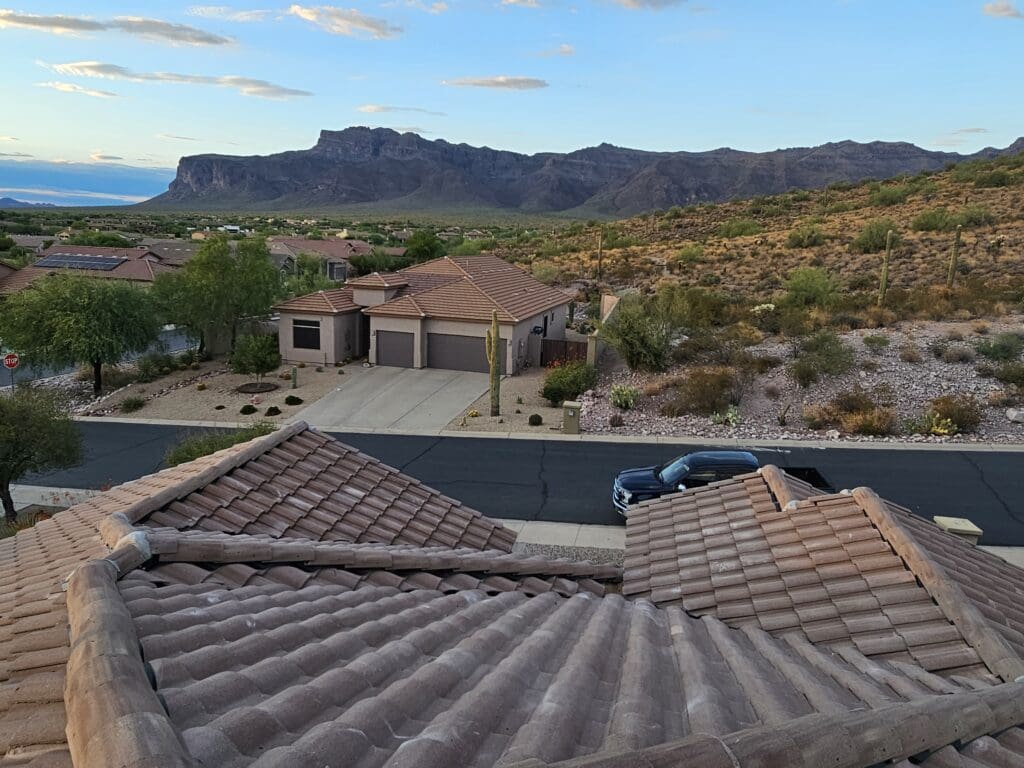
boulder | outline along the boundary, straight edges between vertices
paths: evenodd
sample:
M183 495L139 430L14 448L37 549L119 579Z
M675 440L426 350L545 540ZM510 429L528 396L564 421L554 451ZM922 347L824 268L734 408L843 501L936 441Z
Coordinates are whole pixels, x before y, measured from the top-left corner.
M1024 424L1024 408L1010 408L1006 410L1006 418L1011 422Z

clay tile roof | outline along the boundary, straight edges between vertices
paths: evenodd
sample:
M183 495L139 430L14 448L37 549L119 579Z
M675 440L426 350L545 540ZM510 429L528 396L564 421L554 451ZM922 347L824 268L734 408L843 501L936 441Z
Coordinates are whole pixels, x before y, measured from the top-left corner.
M511 323L525 320L567 303L572 299L566 294L538 281L524 271L496 256L482 255L469 257L445 257L406 268L399 273L409 280L411 289L395 299L365 310L368 315L403 317L429 317L476 322L489 322L493 312L498 311L500 322ZM414 281L428 275L446 278L444 284L416 286ZM416 297L415 303L408 300L410 294Z
M354 287L375 288L388 288L405 286L409 284L408 279L400 273L381 273L375 272L367 275L347 281L347 285Z
M290 299L275 306L276 311L299 313L326 314L341 314L358 311L362 307L353 301L351 287L346 287L330 290L323 290Z
M0 294L9 294L17 292L29 286L35 281L48 275L66 273L75 275L107 279L119 279L137 282L151 283L158 274L175 271L175 267L162 263L159 256L144 248L117 248L82 246L55 245L40 254L39 258L56 255L78 255L86 257L113 257L125 260L110 270L90 269L69 269L53 267L40 267L29 265L5 276L0 275Z
M1024 673L1021 599L1024 595L1024 572L944 532L936 526L882 500L868 489L826 495L770 466L755 473L641 504L627 517L627 553L624 566L624 595L649 598L658 605L680 605L691 613L713 615L732 625L752 624L776 635L798 631L816 644L852 644L868 657L902 660L945 675L965 675L1012 680Z

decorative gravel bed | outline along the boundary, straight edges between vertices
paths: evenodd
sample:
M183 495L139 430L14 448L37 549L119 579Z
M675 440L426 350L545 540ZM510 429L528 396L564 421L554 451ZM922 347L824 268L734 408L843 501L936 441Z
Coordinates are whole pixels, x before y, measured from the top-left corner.
M684 376L692 366L677 366L664 374L633 373L621 365L602 372L596 390L584 394L582 424L586 433L617 435L658 435L703 438L779 439L901 442L1024 443L1024 424L1009 421L1006 406L990 406L989 394L1008 388L999 381L979 375L975 366L985 360L979 355L974 362L952 363L936 358L928 349L933 343L947 340L950 346L974 347L979 341L1005 331L1023 332L1021 315L983 322L906 322L895 328L851 331L839 336L856 351L857 365L849 374L826 378L804 390L785 372L792 359L792 342L772 339L747 349L755 355L772 355L783 359L783 365L755 378L739 406L740 422L735 426L712 423L707 416L687 415L674 418L661 415L660 407L671 398L671 389L659 395L641 397L635 409L623 411L613 407L608 397L613 384L634 386L641 390L662 376ZM984 419L976 432L949 437L909 434L879 437L840 434L837 430L811 430L805 426L802 416L804 406L827 402L832 396L857 384L869 390L884 384L891 388L893 408L902 424L921 415L932 398L947 394L974 395L984 406ZM874 355L863 343L864 336L885 335L890 343ZM900 350L911 343L920 351L921 362L903 362ZM622 415L622 427L611 427L608 422L613 413ZM962 335L963 341L949 340L950 335ZM786 410L785 425L780 424L780 415Z

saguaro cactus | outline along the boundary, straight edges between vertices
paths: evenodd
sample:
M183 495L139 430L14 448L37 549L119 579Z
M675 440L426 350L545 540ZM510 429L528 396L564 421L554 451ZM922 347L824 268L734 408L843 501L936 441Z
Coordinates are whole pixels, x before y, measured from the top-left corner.
M889 270L894 232L889 230L886 236L886 248L882 266L878 299L878 307L883 306L888 286Z
M501 359L502 349L497 311L492 312L491 328L487 331L485 342L490 378L490 413L492 417L500 415L500 391Z
M962 225L957 225L954 242L950 257L947 274L946 287L948 291L953 288L961 243Z

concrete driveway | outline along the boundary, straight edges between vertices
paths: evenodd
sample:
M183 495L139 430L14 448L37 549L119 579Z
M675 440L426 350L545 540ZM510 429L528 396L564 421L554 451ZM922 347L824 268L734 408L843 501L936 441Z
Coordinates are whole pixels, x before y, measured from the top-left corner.
M411 369L391 367L364 368L350 365L339 378L339 388L299 412L295 417L319 428L338 430L344 429L410 431L434 431L442 429L488 390L488 374L434 369Z

